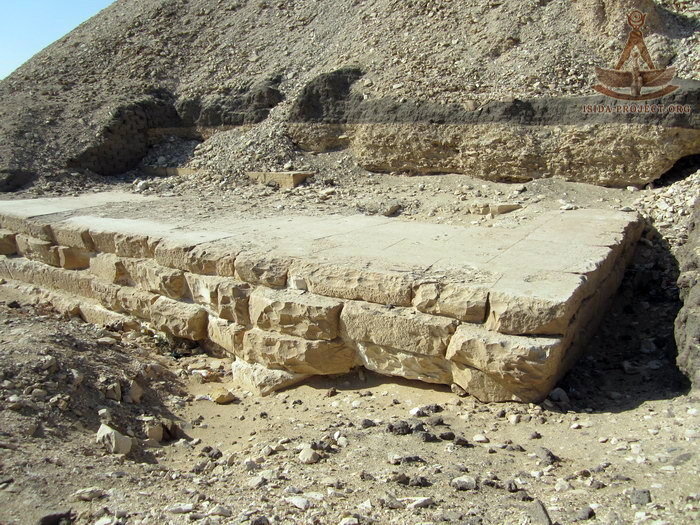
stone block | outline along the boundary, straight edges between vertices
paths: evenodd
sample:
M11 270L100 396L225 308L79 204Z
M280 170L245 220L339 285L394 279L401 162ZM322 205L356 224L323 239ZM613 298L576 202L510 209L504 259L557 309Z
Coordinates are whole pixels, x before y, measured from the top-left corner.
M150 305L150 321L157 329L177 337L196 341L206 339L207 335L208 314L206 310L196 305L182 303L165 297L160 296Z
M49 225L43 222L33 220L27 217L17 216L12 214L0 213L0 227L13 232L27 235L45 241L53 241L52 231Z
M207 327L209 340L216 344L228 352L233 355L241 355L244 335L246 328L240 325L211 315L210 314Z
M243 281L254 284L260 284L264 286L280 288L286 286L287 275L289 267L292 262L288 259L283 259L270 257L263 253L240 253L235 262L236 278Z
M247 283L228 278L222 280L216 289L217 301L216 311L219 317L236 323L245 326L250 324L248 304L252 287Z
M415 354L444 357L448 343L458 324L457 320L425 314L410 308L389 308L367 303L348 301L344 306L340 316L342 337L349 341L373 344Z
M79 304L79 309L80 315L84 321L99 326L109 328L116 328L120 330L135 330L139 328L139 323L132 317L112 311L100 305L84 301Z
M13 255L17 253L17 245L15 240L16 234L8 230L0 230L0 255Z
M134 233L125 233L105 230L89 229L89 235L93 242L95 250L106 253L112 253L122 257L141 258L153 258L155 248L158 243L158 239L153 239L146 235Z
M455 376L455 382L470 393L483 401L504 401L517 398L522 401L538 401L544 398L551 389L552 382L558 373L568 342L558 337L541 337L506 335L487 330L480 326L462 323L457 329L451 340L446 353L447 359L464 367L482 372L486 378L471 372L462 372L459 377ZM495 398L497 392L509 391L508 398ZM485 391L478 390L479 385L484 385ZM497 390L493 384L499 385Z
M490 330L508 334L559 335L566 333L571 321L582 301L591 290L590 280L582 275L571 273L558 273L556 280L551 273L542 274L542 279L536 272L530 275L508 276L498 281L489 291L489 312L485 325Z
M274 332L268 332L257 329L253 329L245 333L243 340L242 358L249 362L257 363L270 368L282 369L296 373L305 374L317 374L321 375L347 373L357 364L356 353L353 349L338 341L333 342L317 340L313 341Z
M264 396L268 395L276 391L296 384L311 376L308 374L302 374L290 372L285 370L269 369L257 363L248 363L238 358L232 365L232 380L238 386L257 395Z
M394 348L368 343L358 343L358 354L362 364L368 369L384 375L403 377L409 379L441 384L450 384L452 380L451 367L450 363L441 356L420 354L398 350Z
M117 296L118 302L118 310L123 311L129 314L145 320L151 320L151 305L160 297L154 294L131 287L123 287L118 290Z
M282 290L275 290L259 286L250 296L250 317L252 324L263 330L270 330L307 339L335 340L338 336L339 330L339 317L342 306L340 301L335 300L301 291L288 289Z
M160 241L155 250L155 260L161 265L186 271L193 273L205 275L233 276L235 271L234 264L237 252L225 244L209 242L201 243L183 241L175 239L165 239Z
M471 395L483 402L523 401L510 390L507 385L500 384L487 374L479 370L457 363L451 362L451 370L453 383L458 385Z
M108 283L124 285L132 284L129 274L126 270L123 259L111 253L100 253L90 258L89 269L90 273Z
M52 242L35 238L24 234L19 234L15 237L17 245L17 250L19 254L29 259L35 260L49 265L58 267L60 264L57 248Z
M82 270L88 268L90 265L90 253L83 249L65 246L58 246L57 249L60 267L69 270Z
M163 295L172 299L180 299L186 295L187 291L187 285L184 273L183 271L165 267L158 264L148 259L137 259L125 258L121 260L134 285L146 291Z
M246 175L250 178L262 184L275 184L281 188L293 188L299 185L306 180L306 178L314 176L314 172L290 171L288 172L246 172Z
M404 306L411 306L412 292L412 282L405 274L397 272L384 272L359 268L341 264L297 262L293 265L291 270L296 277L305 281L308 290L319 295L343 299L358 300L387 305Z
M215 310L218 304L218 286L227 279L216 276L203 275L190 273L185 273L185 278L189 297L196 303Z
M59 223L51 226L54 239L58 245L81 249L91 253L95 251L95 247L89 232L89 228L85 226L74 225L67 223Z
M488 296L488 289L484 287L471 286L467 283L443 283L437 281L418 284L414 289L413 306L418 310L428 314L445 316L471 323L483 323L486 316L486 312Z

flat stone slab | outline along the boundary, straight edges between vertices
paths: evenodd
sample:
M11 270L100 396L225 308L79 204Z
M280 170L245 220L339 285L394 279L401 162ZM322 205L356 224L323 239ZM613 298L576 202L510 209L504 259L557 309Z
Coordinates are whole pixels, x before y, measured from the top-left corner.
M77 197L0 202L0 227L3 231L2 278L31 284L47 293L85 297L114 312L140 319L176 336L200 340L212 336L213 342L244 361L296 374L338 373L359 365L387 374L445 383L456 382L483 400L519 399L527 402L544 397L581 349L620 281L643 225L634 213L587 209L549 212L513 229L436 225L375 216L278 216L262 218L220 216L208 221L194 221L170 210L169 200L122 193L104 193Z

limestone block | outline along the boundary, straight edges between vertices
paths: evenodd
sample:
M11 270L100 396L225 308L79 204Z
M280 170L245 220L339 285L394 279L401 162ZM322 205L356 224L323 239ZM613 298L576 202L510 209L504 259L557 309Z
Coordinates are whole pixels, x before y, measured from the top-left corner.
M189 273L185 273L185 278L189 295L194 302L215 310L218 303L218 287L227 278Z
M341 324L341 332L346 340L374 344L416 354L444 357L448 343L458 324L457 320L425 314L409 308L389 308L362 302L348 301L344 306L340 316Z
M241 355L242 351L243 338L245 331L245 327L210 315L207 328L208 332L208 338L213 342L221 347L233 355Z
M59 260L59 265L63 268L69 270L80 270L88 268L90 265L90 253L83 249L65 246L58 246L57 249Z
M150 320L151 316L151 305L158 299L157 295L131 287L123 287L118 290L117 296L119 305L118 309L145 320Z
M467 283L449 283L431 282L418 284L414 289L413 306L418 310L425 313L450 317L463 321L473 323L481 323L485 320L488 291L485 287L471 286Z
M302 374L290 372L285 370L269 369L257 363L248 363L238 358L232 365L232 380L238 386L255 394L262 396L268 395L276 391L296 384L311 376L308 374Z
M16 239L18 253L25 257L53 266L59 266L60 264L57 248L52 242L39 239L23 234L17 234Z
M148 259L139 259L123 258L123 263L124 267L129 275L132 282L138 287L144 290L163 295L173 299L179 299L186 295L187 291L187 284L185 279L184 272L162 266Z
M451 362L453 383L458 385L471 395L484 402L525 401L517 396L504 385L497 382L490 376L479 370L457 363Z
M159 241L155 251L155 260L161 265L203 275L233 276L235 271L234 264L237 253L228 246L215 243L203 243L199 244L169 239Z
M223 319L229 320L241 325L246 326L250 324L248 305L251 288L249 284L228 278L221 281L216 289L217 301L216 313Z
M567 342L560 337L540 337L505 335L489 331L480 326L462 323L457 329L449 344L446 354L448 360L481 372L511 394L508 399L494 399L495 393L494 387L486 379L472 375L468 384L462 384L455 377L455 382L470 393L482 400L496 401L507 400L513 396L523 401L534 401L543 399L551 388L553 379L559 374ZM479 384L485 385L486 391L475 390ZM465 372L460 377L465 378L469 375Z
M90 258L89 269L90 273L103 280L109 283L116 284L127 285L132 282L124 264L123 259L111 253L100 253Z
M150 319L152 323L157 329L170 334L176 337L193 340L201 340L207 338L207 329L208 315L206 310L196 305L182 303L165 297L160 296L150 305Z
M133 318L129 316L112 311L98 304L83 301L79 305L79 309L80 315L84 321L99 326L110 328L117 328L121 330L135 330L139 328L139 323Z
M111 253L124 257L143 258L153 258L155 248L158 243L158 239L152 239L146 235L100 230L90 229L89 234L93 242L95 250L100 252Z
M519 276L515 275L502 278L489 290L489 313L485 325L488 329L509 334L527 334L560 335L566 333L571 320L587 293L591 292L591 280L582 275L571 273L554 273L548 272L540 276L536 274Z
M420 354L396 350L395 348L368 343L358 343L358 354L363 365L368 369L384 375L398 376L403 378L441 384L450 384L452 380L451 367L450 363L440 356Z
M412 288L411 280L404 274L396 272L383 272L348 266L325 263L304 263L300 262L293 265L292 270L295 276L305 281L309 291L320 295L342 299L359 300L382 304L401 306L411 306Z
M90 252L95 252L95 247L87 227L65 223L59 223L51 226L53 236L57 244L80 249Z
M308 339L315 339L332 340L338 338L339 317L342 306L342 302L297 290L275 290L259 286L250 296L250 319L254 325L263 330L271 330Z
M111 309L119 309L119 303L117 297L118 287L102 282L87 272L76 272L50 266L37 262L25 259L9 259L5 258L0 266L0 273L4 277L34 284L38 286L52 290L64 291L74 295L97 300L105 306Z
M40 240L49 241L53 240L52 232L49 225L32 219L5 213L0 213L0 225L3 229L18 233L25 234Z
M16 234L8 230L0 230L0 255L14 255L17 251L17 245L15 240Z
M345 373L351 370L356 364L356 355L354 349L350 348L341 342L333 342L317 340L313 341L274 332L266 332L256 328L245 333L241 357L247 361L261 364L271 368L281 368L292 372L304 374L318 374L323 375Z
M254 284L259 284L270 287L284 287L286 284L287 274L291 261L287 259L274 258L262 253L252 253L248 252L239 254L235 262L236 278Z

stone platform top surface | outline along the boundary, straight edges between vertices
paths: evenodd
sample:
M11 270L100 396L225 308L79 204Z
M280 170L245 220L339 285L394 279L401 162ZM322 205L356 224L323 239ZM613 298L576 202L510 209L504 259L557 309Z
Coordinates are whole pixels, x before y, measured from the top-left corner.
M486 283L493 283L507 276L543 281L548 273L556 280L566 279L560 274L585 275L597 269L611 248L621 243L630 224L636 221L636 214L600 209L583 209L545 213L518 227L510 229L419 223L393 218L359 215L298 216L286 215L263 218L247 218L225 215L199 222L169 208L169 199L118 192L106 192L72 197L0 201L0 215L28 219L39 224L63 223L87 228L171 239L176 242L197 244L216 242L222 249L229 241L231 251L262 251L271 256L307 258L336 262L350 262L384 270L433 272L458 271L461 279L474 278Z
M205 221L195 220L171 205L173 199L114 192L107 192L74 197L0 201L0 215L6 223L16 217L42 228L62 226L93 232L118 232L207 249L210 253L233 256L246 253L269 260L281 259L313 262L397 276L410 274L414 283L429 280L465 283L486 290L495 299L504 294L510 298L536 298L562 305L576 300L587 285L595 286L611 269L628 232L640 223L636 214L602 209L584 209L544 213L512 229L419 223L393 218L358 215L298 216L282 215L263 218L251 218L234 212L215 216Z

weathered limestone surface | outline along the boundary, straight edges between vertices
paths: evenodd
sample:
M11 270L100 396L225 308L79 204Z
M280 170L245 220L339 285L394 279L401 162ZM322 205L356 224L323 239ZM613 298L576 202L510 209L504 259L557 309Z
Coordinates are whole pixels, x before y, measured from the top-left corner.
M455 104L447 105L426 101L372 97L350 88L364 73L358 69L347 68L319 75L307 85L292 107L288 127L291 138L302 149L320 152L347 146L358 164L373 172L406 172L418 174L463 173L490 180L525 181L547 177L561 177L568 180L618 187L647 184L663 175L679 158L700 152L699 82L677 80L679 89L664 99L664 105L685 108L682 112L616 114L615 103L603 95L494 101L477 108ZM610 111L583 111L587 107L611 107Z
M332 340L338 338L339 328L339 315L343 304L339 301L295 290L274 290L261 287L253 292L250 297L250 319L254 325L263 330L270 330L307 339Z
M584 349L620 281L641 231L641 220L634 214L601 210L581 210L547 213L514 229L488 229L412 223L409 231L400 220L375 217L273 217L258 219L220 218L203 225L169 214L168 206L133 195L107 194L122 207L118 218L110 217L110 206L90 208L83 199L43 199L0 202L0 276L7 281L0 293L21 296L32 302L47 302L62 311L94 323L133 329L144 323L175 338L188 339L237 358L233 371L236 382L262 395L317 374L342 374L359 365L383 374L442 384L456 383L483 401L542 399ZM124 208L137 215L144 209L164 222L124 217ZM95 200L104 206L106 196L98 195Z

